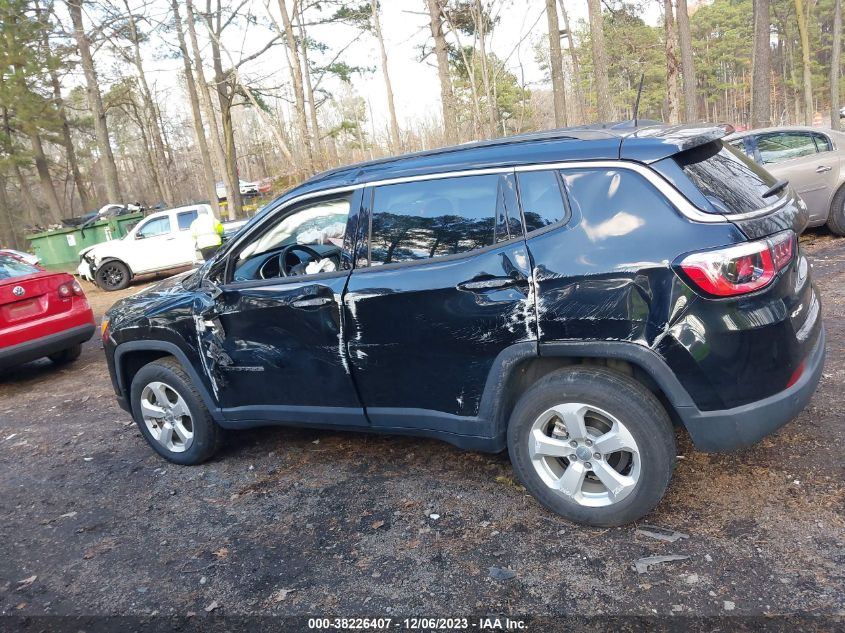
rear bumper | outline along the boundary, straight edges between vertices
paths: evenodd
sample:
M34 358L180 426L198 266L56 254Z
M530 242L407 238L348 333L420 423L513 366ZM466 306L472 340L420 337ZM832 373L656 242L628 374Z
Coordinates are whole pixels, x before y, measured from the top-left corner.
M816 344L806 358L804 372L794 385L776 394L761 400L730 409L702 412L696 407L676 407L697 449L706 452L725 452L750 446L764 437L776 431L799 414L810 401L820 380L825 360L825 330L821 327Z
M93 323L89 323L15 345L0 349L0 370L21 364L59 352L72 346L89 340L94 334L96 327Z

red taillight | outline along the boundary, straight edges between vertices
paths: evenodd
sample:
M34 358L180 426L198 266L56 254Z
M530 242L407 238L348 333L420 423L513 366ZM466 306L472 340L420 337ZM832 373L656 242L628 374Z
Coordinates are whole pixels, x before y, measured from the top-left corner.
M802 361L793 373L785 387L786 388L792 387L801 377L805 369L805 361Z
M795 251L795 234L791 231L786 231L766 240L748 242L716 250L697 253L686 256L680 263L680 267L693 282L704 292L721 297L735 296L756 291L768 285L780 271L792 261Z
M78 281L74 280L71 284L71 289L73 293L74 294L78 296L84 296L84 292L81 286Z
M69 284L62 284L57 288L59 296L63 298L67 298L71 296L73 292Z

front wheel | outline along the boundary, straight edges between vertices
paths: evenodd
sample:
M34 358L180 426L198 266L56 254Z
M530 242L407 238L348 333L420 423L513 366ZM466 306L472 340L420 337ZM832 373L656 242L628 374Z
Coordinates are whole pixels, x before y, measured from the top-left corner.
M178 464L191 465L202 463L213 456L220 446L222 432L205 405L199 392L175 358L168 357L151 362L140 369L132 380L130 396L133 416L143 436L154 450L165 459Z
M128 268L123 262L116 260L112 260L103 263L96 271L96 281L98 286L104 290L109 291L114 291L121 290L127 287L130 281L130 273Z
M674 432L666 411L652 393L632 378L604 368L580 367L556 371L542 378L521 397L512 414L508 430L508 448L515 473L526 487L545 507L576 523L605 527L618 526L637 520L652 510L662 498L674 469L675 455Z
M835 194L832 202L828 219L827 225L831 232L839 236L845 236L845 185Z

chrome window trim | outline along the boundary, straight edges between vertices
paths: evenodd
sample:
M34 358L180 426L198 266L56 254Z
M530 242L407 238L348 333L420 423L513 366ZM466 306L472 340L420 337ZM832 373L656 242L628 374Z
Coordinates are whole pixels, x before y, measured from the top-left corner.
M318 190L302 194L284 202L276 209L268 213L267 222L269 217L292 206L311 199L349 193L359 189L438 179L556 169L605 168L625 169L636 172L642 176L668 199L681 214L692 221L711 224L751 218L766 214L785 203L781 201L772 206L742 214L724 215L703 212L691 203L670 183L657 173L643 164L622 160L583 160L513 166L509 166L440 172L384 179ZM232 246L233 250L263 227L265 223L261 222L243 236Z

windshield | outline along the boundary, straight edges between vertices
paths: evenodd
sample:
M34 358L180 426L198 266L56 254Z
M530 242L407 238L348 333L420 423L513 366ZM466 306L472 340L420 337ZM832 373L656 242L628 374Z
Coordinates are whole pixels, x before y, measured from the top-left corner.
M674 156L674 160L696 187L706 198L718 213L727 214L747 213L770 206L780 198L775 195L764 197L763 194L777 181L774 177L743 154L739 150L720 141L715 141L680 153ZM780 196L786 195L786 187L780 192Z
M35 273L40 272L39 268L13 257L5 255L0 255L0 280L8 279L28 275Z

